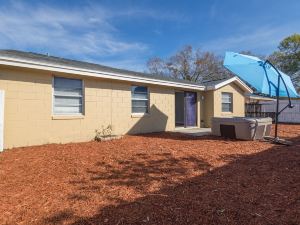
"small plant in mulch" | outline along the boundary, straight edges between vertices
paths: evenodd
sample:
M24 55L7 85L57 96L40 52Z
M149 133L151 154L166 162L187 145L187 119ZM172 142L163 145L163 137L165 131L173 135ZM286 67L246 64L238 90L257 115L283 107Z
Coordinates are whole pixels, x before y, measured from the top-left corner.
M102 126L101 129L96 129L95 132L96 134L94 139L97 141L106 141L110 140L119 139L123 137L119 135L115 135L111 134L113 133L112 125L108 125L107 127Z

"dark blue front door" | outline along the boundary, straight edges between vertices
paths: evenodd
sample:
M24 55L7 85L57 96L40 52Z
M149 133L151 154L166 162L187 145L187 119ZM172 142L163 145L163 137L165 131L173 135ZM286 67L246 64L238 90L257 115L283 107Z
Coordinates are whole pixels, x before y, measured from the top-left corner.
M184 93L185 109L185 127L190 126L196 126L197 124L197 96L195 92L186 92Z

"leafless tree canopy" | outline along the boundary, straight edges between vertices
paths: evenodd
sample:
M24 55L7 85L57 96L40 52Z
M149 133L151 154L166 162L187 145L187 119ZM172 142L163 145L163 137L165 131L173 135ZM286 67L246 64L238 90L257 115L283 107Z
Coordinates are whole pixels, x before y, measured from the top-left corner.
M208 80L215 80L225 78L232 75L222 67L222 60L213 53L210 52L200 51L200 49L195 50L190 46L186 46L174 55L164 60L158 57L152 58L147 62L147 66L150 72L150 73L159 75L168 76L176 78L181 79L197 82Z

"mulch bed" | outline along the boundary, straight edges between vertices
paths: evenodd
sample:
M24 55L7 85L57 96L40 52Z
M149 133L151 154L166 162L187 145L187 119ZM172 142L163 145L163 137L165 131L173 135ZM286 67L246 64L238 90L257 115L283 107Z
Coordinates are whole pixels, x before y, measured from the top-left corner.
M292 224L300 224L300 125L280 125L280 135L293 141L295 145L287 147L258 141L235 141L214 137L190 137L175 133L159 133L136 136L126 136L122 139L105 142L92 142L73 144L55 144L7 150L0 154L0 224L124 224Z

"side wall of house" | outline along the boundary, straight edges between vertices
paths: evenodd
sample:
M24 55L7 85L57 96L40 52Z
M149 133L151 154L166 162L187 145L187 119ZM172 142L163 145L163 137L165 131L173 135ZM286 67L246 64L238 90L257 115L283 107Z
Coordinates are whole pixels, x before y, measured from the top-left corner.
M204 116L204 122L206 127L211 127L211 118L215 116L216 117L240 116L242 117L245 116L245 97L244 93L239 86L234 83L231 83L223 87L213 91L209 91L205 92ZM231 112L222 112L222 92L225 92L232 93L233 97L233 111Z
M241 117L245 116L245 95L244 93L239 86L234 83L231 83L227 85L214 91L214 116L222 116L220 117L229 116L241 116ZM231 112L222 112L222 92L225 92L232 93L233 97L233 111Z
M39 145L49 143L62 143L88 141L93 139L95 135L95 130L99 129L103 126L112 125L114 134L139 133L174 130L175 126L175 92L174 88L147 85L149 90L150 106L150 113L141 117L134 117L131 113L131 86L134 83L120 82L96 78L72 76L65 74L55 73L56 76L75 78L81 78L84 82L84 116L78 116L57 117L52 115L52 86L53 74L50 72L25 69L19 69L8 67L0 67L0 89L5 90L5 110L4 133L4 148L9 148L21 146Z
M207 127L211 127L211 118L214 117L214 91L206 91L204 95L204 126Z

